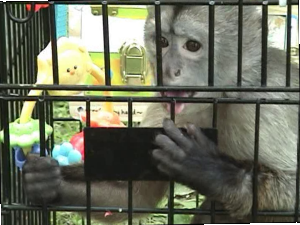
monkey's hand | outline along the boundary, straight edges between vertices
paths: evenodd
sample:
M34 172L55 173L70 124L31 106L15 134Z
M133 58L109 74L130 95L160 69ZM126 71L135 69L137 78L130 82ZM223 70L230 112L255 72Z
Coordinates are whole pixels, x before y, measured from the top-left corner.
M61 175L61 171L58 163L55 159L48 157L41 157L34 155L28 155L26 162L23 167L23 183L26 195L29 201L35 204L40 204L44 203L49 204L53 203L59 196L59 187L62 180Z
M191 124L187 124L186 127L188 135L184 135L175 125L171 120L165 118L163 125L166 135L160 134L156 136L155 143L159 148L153 151L153 156L157 164L159 170L169 176L177 182L184 184L198 191L202 194L207 196L214 197L220 193L218 189L221 188L220 185L227 181L223 179L229 179L233 177L225 175L228 173L236 174L240 170L230 163L230 159L228 159L219 152L216 145L205 136L198 128Z

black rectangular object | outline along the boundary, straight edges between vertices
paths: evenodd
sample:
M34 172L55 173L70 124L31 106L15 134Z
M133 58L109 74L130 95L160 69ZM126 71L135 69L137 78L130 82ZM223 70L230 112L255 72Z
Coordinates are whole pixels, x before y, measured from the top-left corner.
M93 128L84 128L85 168L85 176L89 179L94 179L106 181L130 181L128 180L135 181L169 181L169 178L165 176L157 170L150 153L157 147L153 143L155 136L160 133L164 133L163 128ZM205 135L217 144L217 129L202 129ZM182 132L186 132L183 128Z

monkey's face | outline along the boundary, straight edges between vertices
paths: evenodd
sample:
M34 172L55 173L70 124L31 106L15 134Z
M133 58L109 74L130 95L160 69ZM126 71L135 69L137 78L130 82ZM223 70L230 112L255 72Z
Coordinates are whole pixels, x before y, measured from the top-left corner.
M208 86L209 50L209 8L206 6L185 6L181 7L169 6L161 6L161 29L162 33L161 37L162 55L163 84L167 86ZM222 85L234 85L236 81L237 71L237 51L238 21L237 10L227 7L222 6L222 10L216 6L214 30L215 36L213 43L214 45L214 75L214 84L219 86ZM145 44L150 62L156 72L156 40L154 8L152 7L148 9L149 14L145 25L144 36ZM162 95L172 96L207 97L214 97L213 93L193 92L166 92ZM181 104L176 107L176 113L180 113L184 108L184 104Z

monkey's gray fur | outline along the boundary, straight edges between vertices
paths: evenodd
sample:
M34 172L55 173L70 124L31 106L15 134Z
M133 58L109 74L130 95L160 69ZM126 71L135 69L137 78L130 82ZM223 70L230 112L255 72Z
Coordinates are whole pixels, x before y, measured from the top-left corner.
M298 120L298 106L288 105L261 105L260 120L259 155L258 188L258 210L293 210L295 206ZM184 86L207 85L208 69L208 6L187 6L181 7L161 6L162 36L168 40L169 46L163 49L163 75L164 85L175 85ZM216 222L249 222L251 218L252 197L252 173L254 152L255 118L255 104L218 104L217 112L218 144L221 151L239 162L244 162L245 167L240 170L240 183L233 187L223 182L218 188L220 193L217 205L217 209L221 207L229 211L230 216L216 216ZM23 173L25 188L28 198L37 204L43 200L52 204L75 205L86 205L86 188L82 165L70 166L60 168L54 160L46 158L38 158L30 156L25 164ZM226 85L235 86L237 78L238 8L234 6L215 6L215 85L219 86ZM243 34L243 60L242 81L244 86L260 86L261 70L261 15L251 6L244 6ZM120 182L101 182L93 181L92 186L92 206L104 206L127 207L127 184ZM155 207L165 194L169 184L162 182L134 182L133 207ZM213 104L185 104L184 108L176 117L176 125L181 127L189 122L194 124L198 127L212 127ZM269 47L268 52L267 86L285 86L285 75L286 55L284 51ZM193 95L198 97L259 98L299 99L299 93L239 93L235 92L217 93L206 93L200 92ZM145 43L150 61L155 68L156 60L154 8L149 6L149 14L145 26ZM146 127L161 127L163 118L169 117L169 113L162 104L151 104L145 113L141 126ZM103 222L110 223L126 219L128 215L115 213L111 216L104 218L103 213L93 213L93 217ZM202 43L199 51L192 53L182 47L189 38ZM299 87L299 70L296 65L291 65L291 83L293 87ZM259 217L259 221L267 222L284 221L292 221L294 217ZM196 216L193 222L210 223L210 216ZM210 207L209 197L201 207L206 209Z

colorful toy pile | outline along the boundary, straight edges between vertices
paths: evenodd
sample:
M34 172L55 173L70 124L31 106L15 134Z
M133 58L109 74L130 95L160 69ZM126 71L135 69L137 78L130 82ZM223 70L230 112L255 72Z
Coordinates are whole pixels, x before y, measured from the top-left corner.
M59 65L58 75L60 84L69 85L79 85L84 84L89 74L93 76L101 86L105 84L105 77L103 71L93 63L86 49L79 40L70 38L62 37L57 40L57 50ZM35 101L26 101L23 106L21 113L20 118L9 124L9 137L10 147L15 150L15 161L18 168L22 169L28 153L35 154L40 154L40 121L31 118L32 112L36 103ZM63 166L78 163L84 160L84 144L83 131L72 137L71 142L65 142L60 145L55 145L51 155ZM91 113L91 125L94 127L122 127L126 126L120 120L117 114L113 112L113 107L111 102L105 102L102 111L95 113ZM36 85L43 84L53 84L51 43L38 55L38 72ZM49 89L48 94L55 96L55 95L64 96L78 94L78 91L50 91ZM52 127L45 123L45 142L53 132ZM43 92L40 90L31 90L28 96L38 96ZM4 143L5 139L4 130L0 131L0 142ZM85 121L85 117L82 113L81 121ZM110 96L110 92L105 91L104 94Z

